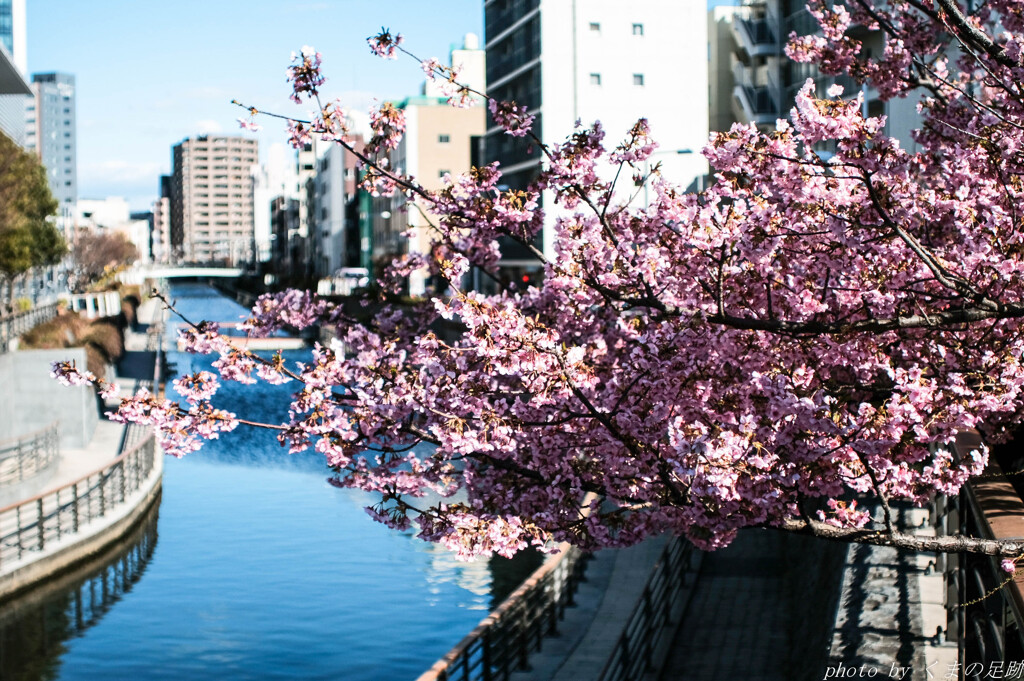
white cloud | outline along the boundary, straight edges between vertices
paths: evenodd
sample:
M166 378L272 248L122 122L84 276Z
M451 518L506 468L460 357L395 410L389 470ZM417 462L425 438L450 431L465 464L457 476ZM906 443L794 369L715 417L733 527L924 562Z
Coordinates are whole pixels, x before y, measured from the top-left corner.
M152 181L155 185L156 177L162 173L161 163L155 162L129 161L118 159L112 159L104 161L82 164L79 168L79 176L81 180L90 182L115 183L123 182L128 183L136 182L142 178L153 178Z
M125 197L134 209L145 209L157 194L159 185L159 176L167 171L160 162L130 161L119 159L110 159L104 161L80 164L78 170L79 196L83 198L105 198L111 196Z
M198 134L204 135L207 134L218 134L223 132L223 127L219 121L212 119L204 119L196 122L194 127L198 130Z

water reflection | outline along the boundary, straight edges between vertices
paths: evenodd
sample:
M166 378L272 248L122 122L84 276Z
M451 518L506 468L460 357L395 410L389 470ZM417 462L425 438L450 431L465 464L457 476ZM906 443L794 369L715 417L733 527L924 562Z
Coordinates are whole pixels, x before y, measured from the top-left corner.
M475 626L489 608L515 586L504 561L459 562L443 549L374 523L362 509L375 500L371 494L331 487L323 457L315 453L288 455L270 431L241 428L182 460L167 459L161 505L160 550L146 569L146 577L114 609L109 606L133 584L132 570L119 568L85 586L82 580L44 609L5 627L0 635L0 679L91 681L98 679L146 679L150 681L254 681L332 679L375 681L417 677ZM246 386L225 382L216 403L270 423L284 421L295 384ZM229 319L242 309L205 286L173 290L189 318ZM179 373L208 367L212 359L176 352L172 345L169 354ZM307 361L308 351L289 353L290 360Z
M102 619L142 577L155 551L158 535L157 531L160 501L159 496L130 534L95 558L11 601L0 607L0 679L31 681L56 679L60 671L61 657L67 650L66 642L83 634Z

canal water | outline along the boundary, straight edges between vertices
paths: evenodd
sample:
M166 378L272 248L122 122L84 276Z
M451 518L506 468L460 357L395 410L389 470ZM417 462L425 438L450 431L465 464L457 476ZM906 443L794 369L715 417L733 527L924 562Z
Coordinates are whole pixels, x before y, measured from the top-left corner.
M446 550L374 523L363 510L372 498L362 493L333 488L326 482L329 472L317 454L288 455L270 431L241 429L181 460L166 458L162 498L143 526L106 559L0 610L0 679L127 679L315 679L383 681L414 679L470 631L532 565L480 561L460 564ZM294 385L248 387L227 383L214 402L257 420L283 420ZM245 310L208 287L191 285L171 290L181 311L191 319L235 319ZM172 351L167 354L176 374L210 368L211 359ZM294 351L287 358L302 360L304 351Z

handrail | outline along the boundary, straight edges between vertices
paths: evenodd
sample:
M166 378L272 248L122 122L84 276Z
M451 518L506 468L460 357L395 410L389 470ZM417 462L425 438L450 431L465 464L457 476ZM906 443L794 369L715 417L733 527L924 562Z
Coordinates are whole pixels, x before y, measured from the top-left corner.
M14 340L29 330L56 317L59 304L52 303L5 317L0 317L0 353L5 353L9 351Z
M962 676L969 681L982 678L976 669L987 669L989 663L1006 659L1020 659L1024 654L1024 576L1020 570L1009 580L994 557L972 554L939 556L938 563L944 576L948 596L946 600L950 639L958 642L960 658L966 671ZM985 474L969 481L956 496L936 499L935 526L939 533L956 533L992 539L1020 539L1024 534L1024 502L1014 486L1005 476L995 458L990 458ZM969 431L958 434L952 450L961 460L982 443L977 432Z
M557 622L564 617L565 608L573 604L572 598L581 579L587 555L569 543L561 543L558 554L551 556L519 587L430 669L419 677L418 681L507 681L514 670L527 668L530 650L540 650L543 636L557 632Z
M20 560L27 552L43 552L49 543L79 531L81 527L103 517L126 501L149 478L155 463L156 447L155 435L151 435L107 464L70 482L0 509L0 573L10 561Z
M597 681L635 681L642 678L655 662L653 658L663 636L672 634L665 626L670 623L672 611L682 591L690 564L693 548L690 542L681 538L673 538L668 543L645 586L640 600L629 617L617 644Z
M59 421L55 421L38 430L0 444L0 486L14 484L36 475L50 466L56 459L59 449Z

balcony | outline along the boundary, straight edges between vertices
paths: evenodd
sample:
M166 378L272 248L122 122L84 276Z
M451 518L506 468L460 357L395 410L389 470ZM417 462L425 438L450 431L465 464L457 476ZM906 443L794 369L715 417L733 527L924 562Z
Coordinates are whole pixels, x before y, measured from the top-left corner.
M734 114L737 119L763 126L773 126L782 113L781 89L775 71L770 68L763 68L756 71L737 62L733 70L734 94Z
M779 30L780 25L777 14L775 3L769 2L751 7L752 13L746 17L736 16L733 23L733 31L737 44L750 58L774 56L780 55L782 51L782 43Z

